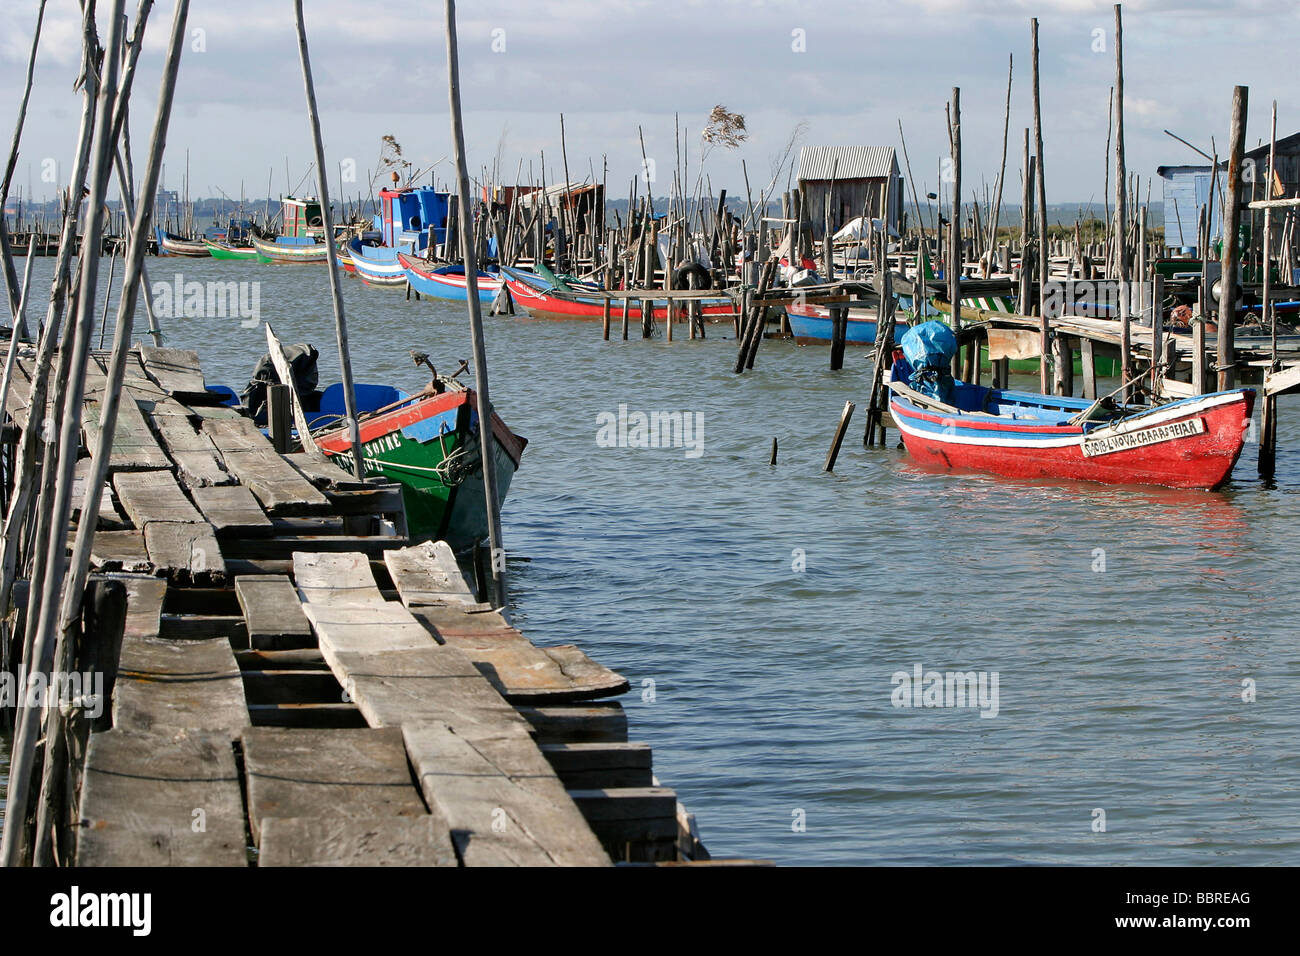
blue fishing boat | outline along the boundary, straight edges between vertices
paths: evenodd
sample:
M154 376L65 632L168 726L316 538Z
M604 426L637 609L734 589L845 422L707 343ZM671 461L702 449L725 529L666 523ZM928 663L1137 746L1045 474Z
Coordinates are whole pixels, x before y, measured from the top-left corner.
M467 285L466 271L462 265L447 264L440 265L399 252L397 257L404 269L406 279L414 290L424 296L453 301L467 301ZM478 297L483 304L490 304L504 285L498 269L489 271L479 270L478 275Z
M379 194L381 212L374 219L375 229L351 240L347 246L357 276L370 285L399 286L407 284L406 268L398 258L399 252L415 257L424 256L431 240L435 246L445 243L450 194L427 187L408 187L401 189L382 189Z
M819 305L795 303L787 306L786 311L794 341L801 345L826 343L832 341L833 335L832 319L828 308ZM873 307L848 309L845 341L846 345L871 345L876 341L877 327L877 309ZM907 329L906 320L900 316L895 323L895 340Z

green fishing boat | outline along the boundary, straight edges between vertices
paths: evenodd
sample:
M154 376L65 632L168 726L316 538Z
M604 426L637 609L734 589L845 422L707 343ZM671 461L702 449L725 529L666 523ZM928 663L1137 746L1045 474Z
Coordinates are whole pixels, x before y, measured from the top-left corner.
M475 391L452 379L440 376L420 395L402 397L360 421L360 436L366 473L401 485L410 540L444 540L456 551L468 549L488 536L488 518L482 476L481 446ZM494 412L491 417L497 484L498 507L503 503L527 440L513 433ZM312 431L318 448L343 469L353 472L353 458L347 426L329 425L321 432ZM342 421L342 408L330 416L326 400L312 422L321 422L324 414ZM358 385L358 407L368 404Z
M212 258L216 259L253 261L266 263L272 260L261 255L257 248L251 245L245 246L239 246L204 238L204 243L207 247Z

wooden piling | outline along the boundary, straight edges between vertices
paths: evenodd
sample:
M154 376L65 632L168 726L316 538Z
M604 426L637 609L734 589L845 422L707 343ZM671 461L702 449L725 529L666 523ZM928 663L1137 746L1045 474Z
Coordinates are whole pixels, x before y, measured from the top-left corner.
M1045 173L1040 90L1038 25L1038 19L1034 17L1031 21L1032 49L1032 85L1036 158L1037 214L1037 276L1039 287L1038 305L1042 359L1040 363L1040 392L1048 395L1048 320L1046 305L1049 278L1047 242L1048 238L1045 187Z
M823 472L832 472L837 458L855 407L855 403L851 401L846 401L843 411L830 448L823 467Z
M949 242L945 268L948 297L951 307L951 328L960 343L961 317L961 295L960 291L962 266L961 215L961 148L960 89L955 86L952 90L950 126L949 130L953 185L949 232ZM960 378L962 373L959 364L959 357L955 355L953 361L953 375ZM882 287L880 295L888 294L889 290Z
M1223 234L1217 339L1218 388L1221 392L1233 388L1236 380L1235 367L1234 330L1238 284L1239 232L1241 213L1242 165L1245 139L1248 102L1248 87L1235 86L1233 96L1232 117L1227 175L1227 191L1223 216Z
M1115 223L1113 233L1115 240L1115 255L1118 283L1118 301L1120 333L1121 382L1128 383L1133 377L1130 317L1129 264L1126 232L1128 224L1127 205L1127 177L1125 160L1122 37L1122 13L1120 4L1116 3L1114 7L1116 79L1114 89L1115 139ZM1119 395L1121 403L1127 401L1128 391L1126 386Z

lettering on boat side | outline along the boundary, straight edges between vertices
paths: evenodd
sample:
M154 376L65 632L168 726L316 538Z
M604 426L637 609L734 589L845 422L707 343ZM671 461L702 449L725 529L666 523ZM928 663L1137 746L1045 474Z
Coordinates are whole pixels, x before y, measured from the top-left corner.
M979 708L981 718L995 718L1000 710L999 684L1000 680L998 671L925 671L921 664L914 664L911 672L900 670L892 675L891 682L895 687L891 694L891 703L896 708Z
M1084 438L1080 444L1085 457L1093 457L1188 437L1204 433L1206 429L1203 419L1195 418L1128 432L1116 433L1112 432L1099 436L1095 433Z
M627 403L620 403L617 414L603 411L597 415L596 445L601 448L685 448L685 457L689 459L699 458L704 454L703 416L700 412L678 411L629 411Z

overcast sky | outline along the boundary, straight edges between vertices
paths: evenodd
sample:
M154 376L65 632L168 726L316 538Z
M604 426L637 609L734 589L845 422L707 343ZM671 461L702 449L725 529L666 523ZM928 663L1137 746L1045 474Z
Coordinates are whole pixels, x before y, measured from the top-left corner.
M1050 202L1101 202L1109 93L1114 76L1112 7L1092 0L903 0L896 2L617 0L460 3L459 32L467 144L472 175L499 156L504 180L513 179L522 157L525 182L545 150L548 182L562 177L559 114L565 114L570 179L586 179L607 157L611 197L624 195L641 166L638 124L657 171L656 196L666 192L674 163L674 112L687 132L693 181L700 159L699 133L715 104L744 115L750 139L737 150L713 149L703 166L713 186L743 195L742 158L755 193L772 179L772 165L802 120L804 145L900 145L900 118L916 181L933 191L947 144L943 109L953 86L961 87L965 198L996 180L1000 157L1008 53L1015 59L1007 197L1018 202L1022 129L1032 124L1029 17L1039 16L1047 191ZM1146 179L1158 165L1201 161L1194 152L1162 133L1167 127L1206 150L1227 141L1233 85L1250 86L1248 147L1267 139L1270 101L1279 97L1279 137L1300 128L1300 117L1284 95L1292 80L1300 7L1294 0L1140 0L1124 4L1126 161ZM286 156L293 187L303 178L312 154L290 0L193 0L166 158L166 187L180 189L189 150L190 195L264 196L286 192ZM358 171L347 193L364 189L384 134L393 134L416 167L436 166L440 182L451 176L442 4L439 0L306 0L307 23L332 188L337 191L338 163L350 159ZM63 180L74 147L80 103L72 88L79 56L79 15L76 0L49 0L32 101L14 186L48 197L54 188L40 179L51 158ZM0 142L10 137L37 9L37 0L5 0L0 26L0 73L8 112L0 119ZM161 0L153 10L133 102L133 151L139 160L146 148L173 3Z

